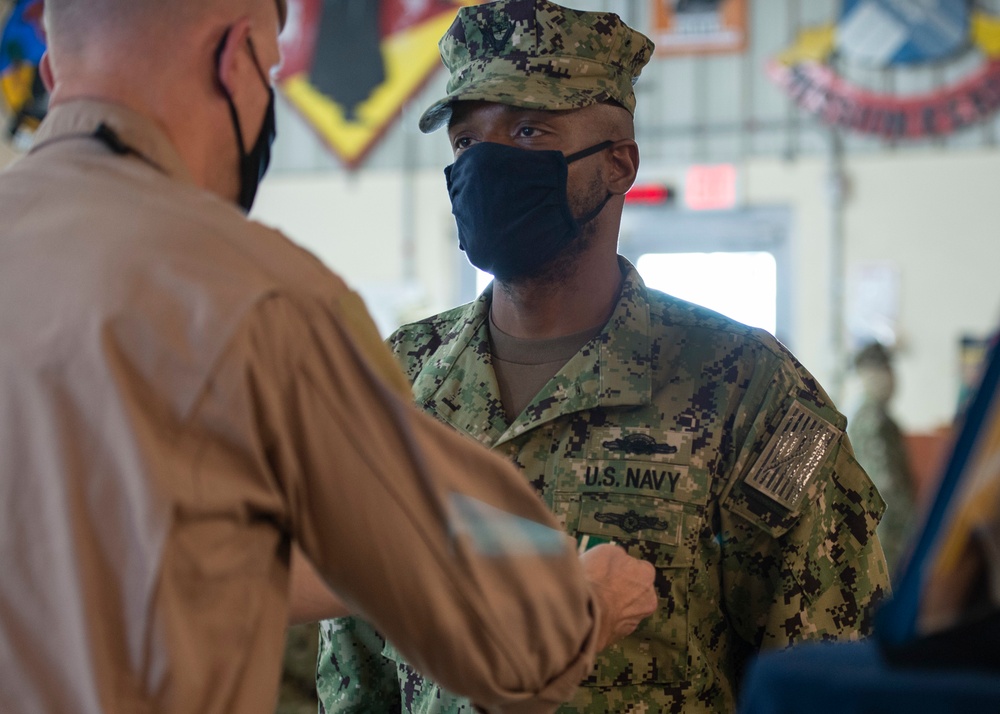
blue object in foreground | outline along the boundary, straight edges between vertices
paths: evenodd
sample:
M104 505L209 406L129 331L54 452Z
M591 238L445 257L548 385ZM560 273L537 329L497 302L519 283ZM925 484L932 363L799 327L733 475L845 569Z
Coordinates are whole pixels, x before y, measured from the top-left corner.
M959 425L959 432L935 496L891 600L876 614L873 637L863 642L801 644L783 651L761 654L749 667L743 682L740 714L965 714L969 712L1000 712L1000 647L1000 612L981 613L943 632L922 632L919 623L921 599L941 542L953 526L954 507L982 473L996 479L996 435L1000 429L1000 341L993 342L979 386Z
M862 642L805 644L783 651L764 653L752 663L745 677L740 709L741 714L931 714L963 714L1000 711L1000 679L995 673L955 670L893 667L886 663L876 641L867 640Z

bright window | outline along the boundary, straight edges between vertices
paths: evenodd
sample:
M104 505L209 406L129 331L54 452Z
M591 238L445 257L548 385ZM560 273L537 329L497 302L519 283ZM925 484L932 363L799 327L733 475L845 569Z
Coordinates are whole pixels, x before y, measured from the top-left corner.
M742 323L764 329L774 334L776 327L777 266L774 256L767 252L718 252L714 253L667 253L642 255L638 260L636 266L647 286L714 310Z
M712 309L745 324L762 328L774 334L776 327L776 260L769 252L717 252L713 253L679 253L645 254L638 259L636 266L647 286ZM493 279L490 274L477 270L477 295Z
M493 279L492 275L486 272L476 268L476 293L478 296Z

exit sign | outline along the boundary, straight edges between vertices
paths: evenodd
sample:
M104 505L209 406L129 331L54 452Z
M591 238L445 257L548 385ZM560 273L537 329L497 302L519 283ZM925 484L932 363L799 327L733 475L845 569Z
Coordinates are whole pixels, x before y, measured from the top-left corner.
M734 208L737 202L736 184L737 180L737 170L732 164L718 164L716 165L694 165L688 169L685 181L684 200L688 208L695 211L718 210L726 210Z

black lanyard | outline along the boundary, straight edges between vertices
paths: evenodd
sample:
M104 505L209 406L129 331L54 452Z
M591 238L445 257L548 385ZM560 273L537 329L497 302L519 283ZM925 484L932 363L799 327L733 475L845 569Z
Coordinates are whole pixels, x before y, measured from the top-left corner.
M96 139L116 155L123 156L133 155L163 173L163 168L121 139L118 133L104 122L101 122L93 132L84 134L69 134L52 138L34 146L28 152L33 153L51 144L70 139Z
M130 154L134 154L143 158L140 154L122 140L118 134L110 127L106 123L101 122L91 136L102 142L108 148L114 153L122 156Z

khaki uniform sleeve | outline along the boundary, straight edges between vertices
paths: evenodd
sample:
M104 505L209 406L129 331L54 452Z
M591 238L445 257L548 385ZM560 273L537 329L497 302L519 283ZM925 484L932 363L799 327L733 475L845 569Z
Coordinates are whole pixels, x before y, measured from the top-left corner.
M549 711L572 695L592 662L595 630L594 607L576 555L544 506L511 465L465 437L419 412L401 392L405 383L374 329L358 328L370 322L359 301L343 301L331 308L273 298L258 308L249 333L256 359L250 387L257 396L257 420L268 445L267 458L289 505L289 527L302 548L340 597L386 636L418 670L489 711Z
M823 394L808 389L793 371L779 369L776 377L768 376L762 399L749 399L739 418L748 426L721 507L723 570L727 611L738 634L753 648L781 648L801 641L854 639L871 633L873 612L889 591L888 569L875 531L885 504L854 456L843 430L844 420Z

